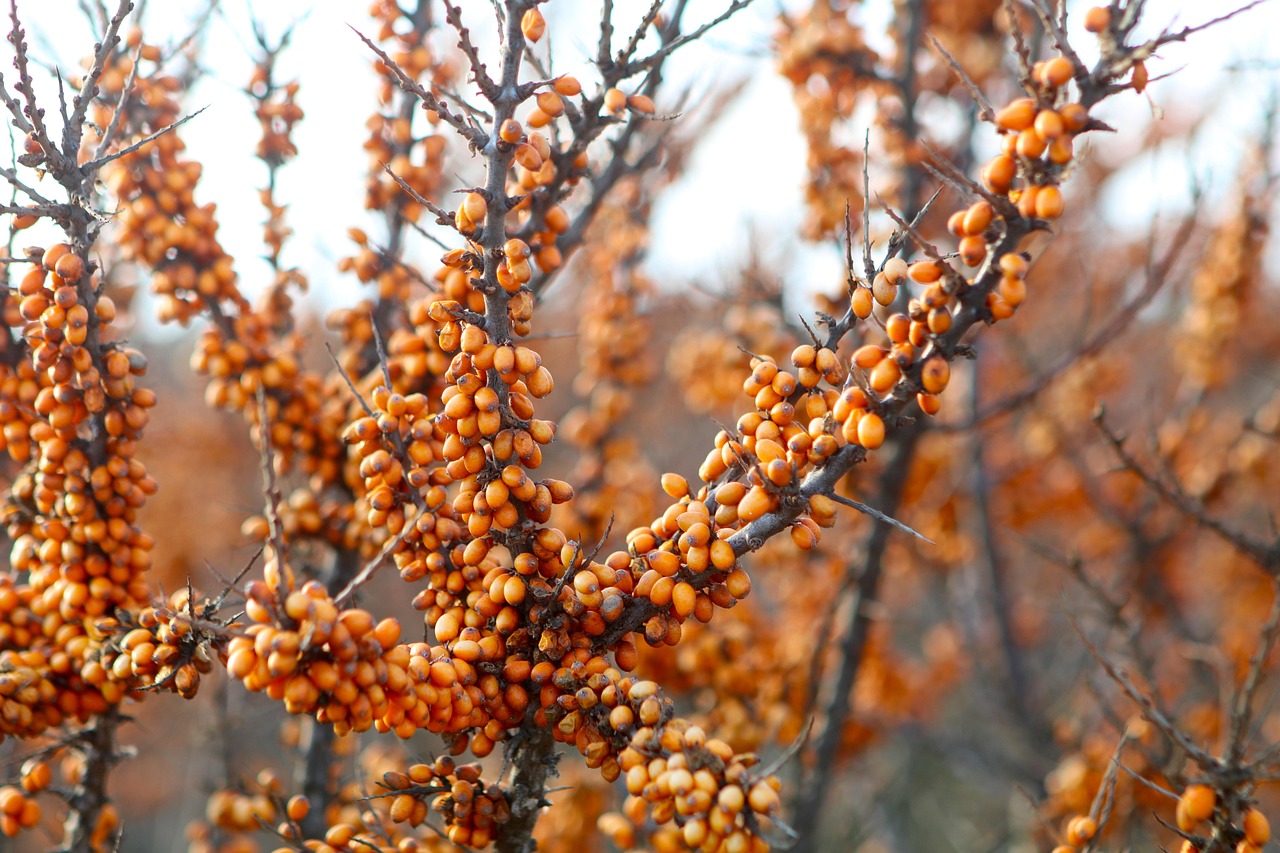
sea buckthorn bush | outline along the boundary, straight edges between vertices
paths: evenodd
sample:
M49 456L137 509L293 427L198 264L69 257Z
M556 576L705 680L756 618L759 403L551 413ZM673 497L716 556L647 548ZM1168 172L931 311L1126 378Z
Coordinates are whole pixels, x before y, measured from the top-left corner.
M297 250L281 177L313 156L294 134L309 111L351 107L281 72L294 35L255 23L238 45L254 57L243 104L256 120L262 262L250 275L221 235L217 195L185 142L206 131L186 100L217 46L149 30L131 1L89 2L84 67L51 89L17 3L8 18L14 73L0 82L16 148L7 179L0 397L8 565L0 580L0 831L17 849L142 850L147 836L194 851L696 850L977 849L1255 851L1268 845L1280 721L1266 700L1280 618L1274 482L1280 438L1274 282L1263 274L1275 182L1273 114L1258 122L1219 210L1197 195L1186 218L1135 236L1106 226L1103 194L1125 177L1105 152L1111 131L1145 133L1132 157L1158 154L1165 137L1140 110L1165 69L1157 51L1245 13L1162 31L1137 0L1078 10L1043 2L906 0L877 33L859 4L825 0L785 10L761 41L793 98L806 161L799 235L844 265L798 313L789 269L757 253L718 288L673 287L653 274L651 226L664 193L685 177L735 93L706 94L714 109L690 109L673 59L748 19L750 0L593 10L590 29L552 0L374 2L343 37L373 68L364 152L314 152L326 170L364 161L364 210L331 210L350 230L333 266L346 283L340 306L323 316L305 294L327 261ZM778 157L739 137L746 181ZM596 39L578 69L563 46ZM147 311L182 343L148 333ZM1169 115L1172 139L1197 117Z

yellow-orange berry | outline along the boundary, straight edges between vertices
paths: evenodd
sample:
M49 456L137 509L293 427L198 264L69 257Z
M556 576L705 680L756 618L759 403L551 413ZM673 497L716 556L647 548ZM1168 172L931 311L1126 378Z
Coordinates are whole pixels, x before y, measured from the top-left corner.
M1075 846L1083 846L1095 836L1098 828L1095 820L1089 816L1081 815L1073 818L1068 824L1066 835L1068 844Z
M879 346L872 344L867 344L855 351L852 357L852 363L857 367L866 370L874 368L886 355L886 350Z
M305 796L299 795L294 795L288 802L286 808L286 812L289 818L294 821L301 821L306 817L310 810L310 801Z
M84 262L76 253L68 252L58 259L54 268L56 274L69 284L73 284L80 279L84 269Z
M797 548L808 551L816 548L819 542L820 534L817 524L810 519L802 519L792 524L790 530L791 539ZM805 524L806 520L809 524Z
M1021 305L1025 301L1027 292L1025 280L1021 278L1009 276L1003 276L998 287L998 292L1001 298L1008 304L1014 307Z
M850 306L854 315L860 319L865 319L871 315L874 301L871 290L860 286L855 288L850 299Z
M1019 132L1031 127L1036 116L1036 104L1031 98L1023 98L1014 101L996 113L995 120L997 125L1003 130Z
M874 412L869 412L858 420L857 433L858 443L869 449L876 449L883 444L885 437L885 426L882 418Z
M1060 114L1053 110L1042 110L1037 114L1034 126L1035 131L1045 140L1051 141L1061 136L1065 131L1065 124Z
M1074 67L1070 60L1063 56L1057 56L1043 64L1040 75L1040 81L1043 85L1053 88L1061 87L1074 77Z
M1110 10L1104 7L1092 7L1086 11L1084 18L1084 26L1087 31L1095 34L1100 33L1109 27L1111 18Z
M603 105L605 110L612 113L620 112L626 106L627 100L627 96L619 89L615 88L611 88L605 92L603 99Z
M1012 157L1007 154L1000 154L990 160L984 168L982 174L983 181L992 192L1003 193L1009 190L1016 175L1016 164Z
M942 266L938 262L931 260L923 260L911 264L909 268L909 275L915 281L922 284L930 284L940 279L943 272Z
M678 474L670 473L664 473L661 478L661 485L664 491L672 498L682 498L689 494L689 487L686 478Z
M1249 808L1245 813L1242 820L1242 827L1248 840L1259 847L1265 846L1271 838L1271 829L1267 817L1261 812L1255 808Z
M1203 784L1192 784L1185 788L1178 802L1178 826L1185 831L1192 831L1195 826L1211 817L1216 806L1216 795L1212 788Z
M921 384L929 394L939 394L948 386L950 375L950 365L942 356L936 355L926 360L921 369Z
M573 97L581 94L582 90L581 84L576 77L567 75L559 78L553 83L553 87L556 92L562 96L567 97Z
M68 244L62 243L51 245L43 254L42 259L42 264L48 271L55 271L57 262L65 255L71 252L71 248Z
M959 243L959 253L962 260L967 266L973 267L980 265L986 256L986 244L984 239L978 236L966 236Z
M1018 135L1016 150L1019 155L1031 159L1040 157L1047 148L1047 143L1034 128L1029 128Z
M963 215L963 236L975 237L981 235L992 222L994 212L990 203L984 200L980 200L968 208Z
M525 38L533 43L539 41L545 33L546 24L545 19L541 12L535 7L526 11L521 20L521 29Z
M1050 185L1041 187L1035 198L1035 215L1042 219L1055 219L1061 216L1064 210L1064 204L1061 192L1057 186Z
M1136 93L1142 93L1145 89L1149 79L1149 75L1144 62L1136 62L1133 67L1131 83Z
M1084 129L1090 119L1087 109L1081 104L1075 103L1064 105L1058 112L1063 120L1066 131L1070 133L1077 133Z
M629 108L637 113L646 114L653 114L655 111L655 105L653 101L649 96L641 94L637 94L628 97L626 103Z
M871 372L869 379L869 386L878 393L888 392L898 381L901 377L901 369L895 360L886 358L879 362Z
M1063 135L1053 140L1050 144L1048 150L1048 157L1051 162L1057 165L1065 165L1071 162L1074 156L1072 140L1070 136Z
M502 141L511 144L515 144L521 141L524 135L523 129L518 121L511 118L509 118L503 121L499 129L499 136Z

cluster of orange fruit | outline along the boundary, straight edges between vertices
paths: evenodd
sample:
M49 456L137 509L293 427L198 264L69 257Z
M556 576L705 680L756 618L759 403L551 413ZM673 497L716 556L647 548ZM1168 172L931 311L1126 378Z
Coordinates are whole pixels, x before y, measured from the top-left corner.
M653 647L679 644L689 619L704 623L749 595L753 582L738 559L761 544L741 534L779 513L796 549L811 551L835 521L836 500L803 486L837 455L857 461L883 445L909 401L933 415L949 382L960 315L980 297L987 313L964 322L1008 318L1025 299L1028 257L1001 247L1014 222L1025 233L1062 214L1060 180L1089 115L1066 94L1076 69L1059 56L1034 68L1031 94L996 114L1004 149L982 171L988 193L949 220L961 264L999 275L968 280L942 256L910 263L893 256L850 293L849 314L865 321L881 306L885 339L839 357L837 341L795 345L786 361L758 355L740 388L752 401L731 430L720 430L694 484L676 473L660 478L670 504L603 559L552 523L552 511L575 497L569 483L537 474L557 427L535 407L556 385L538 350L518 342L532 330L536 273L559 269L572 223L560 201L589 166L582 139L558 145L589 102L609 113L653 113L652 100L611 88L594 101L567 75L541 87L524 119L495 121L490 159L510 197L474 188L447 219L467 246L447 253L430 280L356 230L357 252L342 265L377 288L377 298L330 318L344 345L328 377L305 370L277 287L262 309L251 306L218 239L215 209L193 201L200 165L183 159L180 134L171 132L110 164L106 184L121 202L118 240L127 256L149 266L165 320L211 319L192 359L214 406L240 411L275 455L275 474L296 470L311 478L278 509L283 527L252 518L245 531L272 544L262 577L245 588L248 625L206 626L183 595L156 606L144 578L153 542L136 525L137 511L156 486L134 454L155 396L136 384L146 359L107 338L115 307L96 287L86 245L60 245L30 254L31 269L4 308L6 323L21 330L31 358L0 366L2 445L24 469L5 508L15 570L30 573L27 585L0 584L0 732L25 735L103 711L142 687L163 686L190 697L215 657L245 686L342 733L375 729L407 738L425 728L482 758L529 720L576 748L606 781L625 780L627 826L610 817L603 824L620 841L643 821L674 825L687 847L731 853L769 849L760 831L779 813L779 781L758 762L676 714L656 682L632 677L640 635ZM484 847L509 814L504 791L481 781L479 767L442 760L383 775L387 819L416 828L430 807L445 817L451 841ZM289 545L313 537L346 554L393 560L435 642L402 643L400 624L347 604L347 593L299 578L276 533ZM416 138L406 113L374 119L368 149L424 198L440 189L443 137ZM608 318L634 310L643 288L609 290L591 317L597 377L632 384L636 326L614 332ZM236 831L285 817L280 834L294 841L309 803L258 794L211 803L211 822ZM404 42L390 57L410 78L431 77L444 88L458 73L426 47L425 29L398 30L398 6L379 2L380 39ZM875 59L845 16L837 14L791 44L797 82L833 54ZM135 138L171 123L179 116L176 76L142 73L122 127ZM261 104L264 161L290 156L295 87L285 87L282 101ZM374 169L366 203L414 223L423 207ZM0 789L0 830L40 819L24 789ZM343 820L312 848L351 849L380 845ZM102 79L107 95L121 95L134 60L118 54ZM603 400L582 435L600 434L622 415ZM286 236L274 199L266 198L273 259ZM529 43L544 37L547 23L535 6L520 21ZM828 117L852 110L853 93L833 90ZM381 104L392 105L396 75L383 63ZM1085 845L1097 829L1081 818L1068 836ZM851 193L852 170L831 180L843 203ZM425 279L435 291L414 302L410 294ZM632 257L615 253L601 262L611 270ZM99 105L94 120L111 126L111 108ZM139 62L155 63L159 52L140 48Z
M1204 821L1213 821L1213 840L1223 839L1234 845L1235 853L1260 853L1271 838L1270 822L1263 813L1252 807L1245 807L1239 817L1239 826L1233 826L1226 820L1215 820L1215 816L1225 816L1214 787L1201 783L1194 783L1185 787L1178 800L1175 812L1175 823L1180 831L1189 836L1193 835ZM1181 845L1181 853L1199 853L1202 847L1188 836Z
M781 293L765 287L753 288L744 283L741 300L717 315L715 329L696 328L684 331L677 336L670 347L666 365L667 376L679 387L685 406L692 412L719 414L736 406L742 387L743 351L764 353L788 351L796 345L795 337L787 327L784 314L780 307Z
M111 339L115 304L98 290L99 276L84 259L89 248L60 243L45 249L28 249L29 270L22 278L15 299L6 300L5 318L20 331L27 356L4 369L3 440L10 457L26 466L14 479L2 512L11 542L10 566L27 577L21 585L6 577L0 591L0 609L5 615L0 655L0 694L4 694L0 732L31 737L70 718L83 720L114 705L141 682L130 672L114 678L105 672L99 658L112 656L117 635L115 613L137 611L151 596L144 575L150 565L154 541L137 523L138 513L157 486L136 454L156 394L136 382L148 365L142 354ZM157 668L179 660L165 651Z
M861 207L863 200L863 151L841 144L838 123L850 117L865 92L887 90L887 84L876 80L877 53L867 45L863 30L840 5L819 1L801 15L787 20L777 46L780 73L792 83L794 98L807 145L808 182L805 189L807 213L803 231L810 240L835 234L842 227L847 206ZM809 85L817 77L822 85Z

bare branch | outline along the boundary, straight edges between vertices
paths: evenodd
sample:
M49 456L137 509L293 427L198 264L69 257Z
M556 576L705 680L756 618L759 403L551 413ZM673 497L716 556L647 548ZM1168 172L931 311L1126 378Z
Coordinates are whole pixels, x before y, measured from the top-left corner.
M103 156L84 164L81 168L85 174L91 174L99 169L104 165L134 152L167 133L171 132L202 113L209 107L205 106L171 123L138 141L118 151Z
M434 111L463 137L474 151L482 150L488 142L489 136L484 131L467 122L464 116L450 112L448 105L415 81L384 51L357 29L351 27L352 31L377 55L382 62L396 77L400 88L407 93L417 97L423 102L423 108Z

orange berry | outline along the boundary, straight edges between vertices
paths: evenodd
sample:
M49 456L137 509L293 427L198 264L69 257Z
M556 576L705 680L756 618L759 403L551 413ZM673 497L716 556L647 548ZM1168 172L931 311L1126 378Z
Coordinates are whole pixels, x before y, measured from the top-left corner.
M742 568L734 568L727 576L724 583L726 588L732 597L740 600L748 596L751 590L751 581L749 576Z
M910 326L910 321L906 314L896 313L886 319L885 328L886 334L894 344L900 344L906 342L908 338Z
M1088 123L1089 119L1088 110L1081 104L1075 102L1064 106L1058 111L1063 120L1065 129L1069 133L1079 133Z
M967 266L974 267L982 263L987 253L985 240L978 236L966 236L959 243L959 253L962 260Z
M1016 175L1016 164L1012 157L1007 154L1000 154L990 160L984 168L982 174L983 181L991 191L998 193L1008 192Z
M776 502L775 498L761 486L753 486L738 504L737 509L739 518L748 523L753 522L772 510Z
M1057 165L1065 165L1071 162L1074 156L1072 137L1064 135L1053 140L1048 149L1048 157L1051 162Z
M936 355L926 360L921 369L921 383L927 392L933 394L939 394L948 386L950 375L950 365L942 356Z
M943 272L942 266L938 262L931 260L923 260L911 264L909 268L909 276L915 281L922 284L930 284L939 280Z
M896 299L898 287L891 283L883 273L875 275L872 283L871 294L876 302L884 306L889 305Z
M684 497L689 494L689 487L686 478L680 475L672 473L664 473L661 478L661 485L663 489L670 497L678 499Z
M927 316L927 324L929 331L933 334L943 334L951 328L952 316L949 308L943 306L930 310Z
M994 293L988 296L987 305L992 317L993 321L998 321L1008 319L1013 316L1016 308Z
M643 114L653 114L655 111L655 105L652 99L648 96L641 94L637 94L628 97L626 102L628 107L635 112Z
M1136 62L1133 67L1131 85L1138 94L1142 93L1145 89L1149 79L1149 75L1144 62Z
M536 149L530 143L521 143L517 145L514 155L514 158L518 165L531 172L536 172L540 170L543 164L543 159Z
M45 250L42 257L42 263L45 268L50 271L55 271L57 262L65 255L71 252L71 248L68 244L62 243L57 243Z
M553 117L539 107L536 107L529 112L526 118L526 123L533 128L541 128L546 127L550 122Z
M1008 304L1014 307L1021 305L1025 300L1027 291L1024 279L1005 275L998 286L998 292L1001 298Z
M876 449L883 444L885 437L885 426L882 418L874 412L869 412L858 420L857 433L858 443L869 449Z
M1041 189L1041 187L1036 185L1031 185L1020 191L1016 200L1016 203L1020 214L1025 217L1030 218L1035 216L1035 203Z
M884 359L875 366L869 377L869 386L878 393L886 393L896 384L901 377L901 369L895 359Z
M0 812L6 815L15 817L20 814L25 803L25 799L20 789L14 786L6 786L0 789Z
M1016 150L1019 155L1031 159L1039 158L1047 148L1047 143L1034 128L1029 128L1018 135Z
M1084 19L1084 26L1087 31L1095 34L1100 33L1108 28L1110 24L1110 9L1103 7L1092 7L1085 12Z
M471 192L466 195L460 212L465 211L467 217L474 223L480 223L485 219L487 212L487 202L482 194L475 192Z
M537 95L536 100L538 108L553 118L558 117L564 113L564 108L562 99L555 91L543 91Z
M1203 784L1192 784L1185 788L1179 800L1179 807L1180 813L1179 827L1189 832L1198 824L1210 818L1216 806L1216 794L1212 788ZM1183 817L1189 822L1189 826L1183 827Z
M1000 257L999 264L1002 271L1006 276L1015 277L1025 277L1029 269L1029 265L1026 259L1022 255L1015 253L1006 253Z
M68 252L58 259L54 268L56 274L69 284L73 284L79 280L84 270L84 262L76 253Z
M1064 211L1064 203L1060 189L1056 185L1043 186L1036 195L1035 202L1035 215L1039 218L1049 220L1059 218Z
M1042 85L1053 88L1062 87L1074 77L1075 69L1070 60L1063 56L1057 56L1043 64L1039 78Z
M898 257L892 257L885 261L882 268L882 272L889 283L895 286L899 286L905 283L909 270L908 264L902 259Z
M299 795L295 795L287 802L286 812L289 818L294 821L301 821L306 817L310 810L310 802L305 796Z
M508 118L502 122L499 131L499 136L502 141L511 144L515 144L521 141L523 137L523 129L518 121L512 118Z
M696 605L697 597L697 592L693 586L687 582L676 583L672 591L671 600L673 610L678 617L685 618L693 613Z
M626 94L616 88L611 88L604 93L603 104L605 110L611 113L615 113L619 112L626 106L627 100Z
M819 542L820 535L816 523L809 519L803 519L792 524L790 528L790 537L798 549L807 551L816 548ZM803 523L807 520L812 527Z
M527 40L535 43L541 39L545 32L546 24L545 19L541 12L535 7L526 11L521 20L521 30Z
M1095 836L1098 828L1095 820L1088 816L1081 815L1073 818L1068 824L1066 835L1068 844L1075 846L1083 846Z
M22 767L21 784L23 789L29 793L35 793L48 787L52 780L52 770L47 762L34 759L29 759Z
M1259 847L1265 846L1271 838L1271 829L1267 817L1261 812L1255 808L1250 808L1245 813L1242 820L1242 827L1248 840Z
M964 214L963 223L963 236L975 237L981 235L991 223L994 215L993 209L990 203L984 200L980 200L972 205Z
M554 90L563 97L572 97L581 94L582 90L581 84L576 77L566 75L557 79L553 84Z
M1034 126L1035 131L1045 140L1051 141L1061 136L1065 131L1065 124L1060 114L1052 110L1042 110L1037 115Z
M995 122L1001 129L1018 132L1028 129L1032 126L1036 113L1036 104L1031 98L1023 98L1014 101L996 113Z
M852 362L856 367L866 370L872 369L883 359L886 354L886 350L880 346L869 344L861 347L853 353Z
M854 315L860 319L865 319L871 315L874 302L871 289L859 286L855 288L850 299L850 306Z

